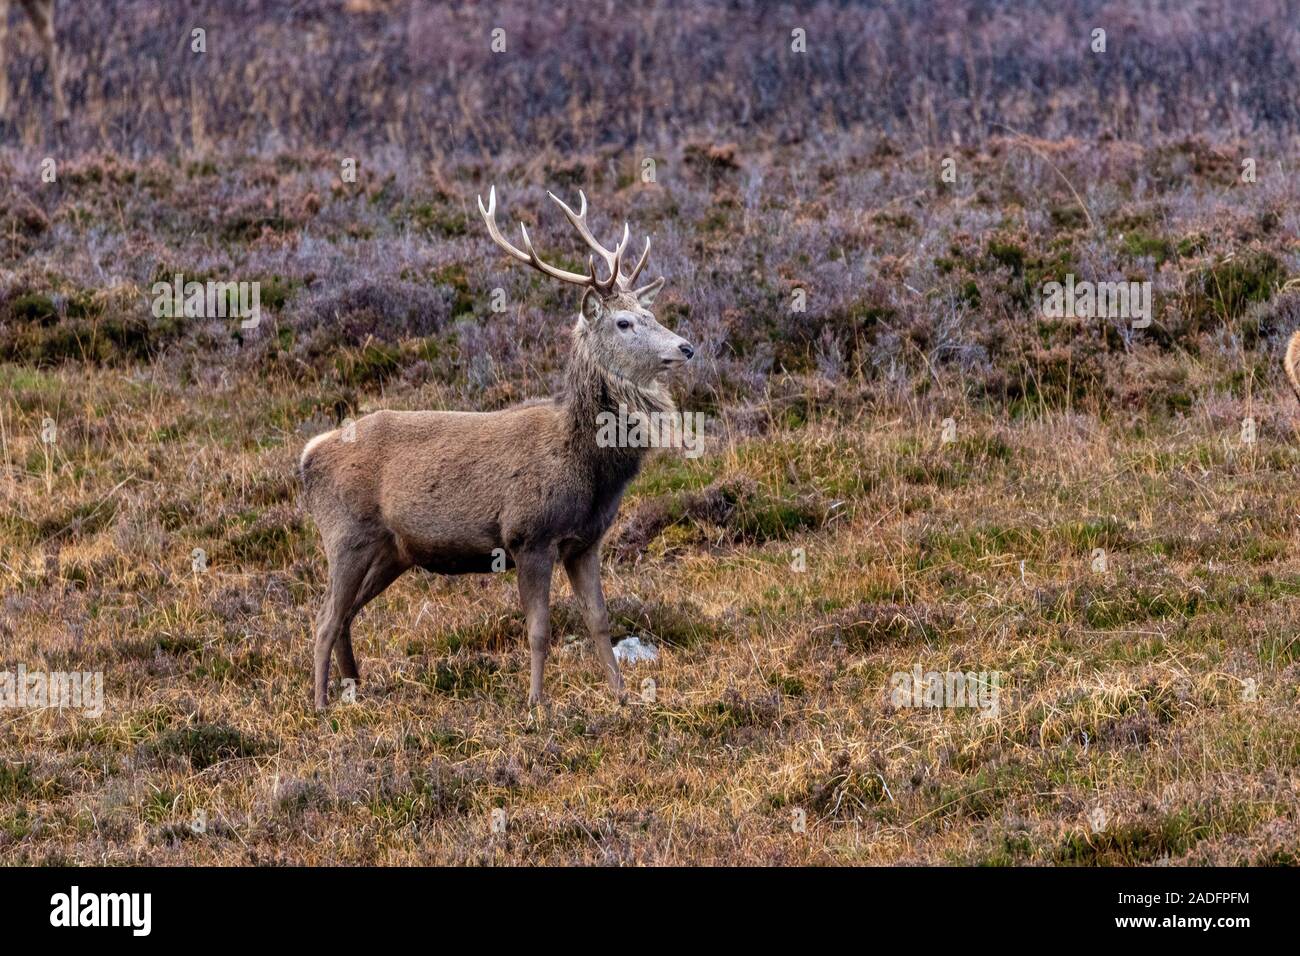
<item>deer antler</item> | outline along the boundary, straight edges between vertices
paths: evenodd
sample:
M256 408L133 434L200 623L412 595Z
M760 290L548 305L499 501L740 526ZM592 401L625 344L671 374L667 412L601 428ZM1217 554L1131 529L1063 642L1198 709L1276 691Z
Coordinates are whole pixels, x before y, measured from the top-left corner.
M488 205L485 209L480 195L478 199L479 208L494 242L513 257L532 266L547 275L565 282L592 287L604 295L614 291L638 293L645 288L633 290L631 285L646 265L650 249L650 238L646 238L644 250L630 274L622 275L623 255L630 238L630 229L625 222L623 236L614 250L608 249L595 239L586 222L587 202L584 193L580 190L580 208L577 212L552 193L548 192L548 196L557 203L591 250L601 257L609 273L608 278L602 280L597 275L594 258L589 256L589 271L586 275L565 271L549 265L542 261L534 249L522 222L520 226L526 252L517 248L502 236L495 223L495 187L491 186Z
M520 226L523 242L527 252L522 251L509 242L500 232L495 222L495 187L491 186L488 205L484 207L481 196L478 197L478 206L493 241L511 256L520 261L529 264L546 275L564 282L585 286L597 284L594 270L586 276L557 268L544 262L537 254L521 221Z
M552 193L548 192L548 196L557 203L588 246L603 259L609 272L609 278L596 283L598 291L608 293L616 288L620 291L627 291L627 280L621 274L622 256L630 238L629 226L626 222L622 238L615 250L610 251L595 239L586 223L587 203L584 192L579 190L581 211L575 213L572 208Z

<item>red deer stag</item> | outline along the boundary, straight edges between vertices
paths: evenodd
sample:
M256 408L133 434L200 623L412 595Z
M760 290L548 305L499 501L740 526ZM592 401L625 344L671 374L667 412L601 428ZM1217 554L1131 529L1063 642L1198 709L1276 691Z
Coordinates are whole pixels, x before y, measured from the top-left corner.
M587 226L585 195L577 212L551 194L589 248L603 260L608 277L600 278L593 256L586 275L559 269L541 260L521 222L522 249L509 242L496 227L494 186L486 207L477 200L490 237L505 253L550 277L583 288L563 390L556 397L494 412L378 411L308 442L299 463L307 505L321 531L329 567L329 585L315 625L314 696L316 707L326 707L331 653L345 678L359 678L349 629L356 614L406 570L416 566L444 574L488 572L497 564L516 568L531 654L529 706L543 703L543 669L550 637L549 598L554 564L562 561L613 692L623 698L623 682L611 648L609 621L599 575L601 542L647 449L611 446L597 437L601 413L651 415L675 412L663 378L694 355L692 345L660 324L648 309L665 282L662 277L637 288L634 283L648 261L650 241L628 275L622 269L629 228L613 251L599 244Z

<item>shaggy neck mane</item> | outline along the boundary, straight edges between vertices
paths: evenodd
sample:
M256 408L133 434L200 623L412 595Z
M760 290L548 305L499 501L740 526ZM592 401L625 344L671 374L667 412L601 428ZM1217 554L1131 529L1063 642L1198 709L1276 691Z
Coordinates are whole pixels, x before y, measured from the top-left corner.
M675 406L667 389L659 382L643 385L604 369L591 352L584 329L580 327L574 330L564 393L559 399L565 410L570 436L570 452L589 463L595 471L617 474L627 471L627 478L634 474L648 448L600 448L596 442L600 414L605 413L620 414L620 406L629 414L636 412L645 415L675 411Z

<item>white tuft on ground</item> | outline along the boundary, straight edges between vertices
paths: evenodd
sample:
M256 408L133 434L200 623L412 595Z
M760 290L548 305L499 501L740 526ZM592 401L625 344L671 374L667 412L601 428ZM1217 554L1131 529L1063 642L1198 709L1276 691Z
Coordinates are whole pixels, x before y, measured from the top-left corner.
M622 640L613 647L615 659L621 664L634 664L642 662L652 662L657 660L659 652L655 646L642 642L637 636L631 636Z

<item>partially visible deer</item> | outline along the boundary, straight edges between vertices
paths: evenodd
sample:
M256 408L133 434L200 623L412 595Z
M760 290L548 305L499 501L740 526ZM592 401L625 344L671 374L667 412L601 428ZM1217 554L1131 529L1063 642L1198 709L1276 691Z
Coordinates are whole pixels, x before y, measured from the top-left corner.
M1300 330L1296 330L1288 341L1283 360L1284 370L1288 380L1296 394L1300 399Z
M56 121L62 123L68 119L68 112L62 88L62 70L55 29L55 0L18 0L32 24L43 47L49 68L49 77L55 108ZM7 68L7 57L10 40L8 35L9 25L10 0L0 0L0 120L7 118L8 111L9 91Z
M529 706L543 703L543 669L550 637L549 598L554 564L563 563L613 693L624 696L623 682L611 648L609 621L599 575L601 542L647 450L642 447L603 447L597 436L600 413L636 412L643 415L675 411L662 379L694 355L692 345L660 324L648 310L665 279L634 286L650 254L650 241L628 275L621 269L630 231L612 251L600 244L587 227L585 194L577 212L552 195L583 240L603 262L608 275L600 279L593 256L586 275L556 268L540 259L521 223L522 250L504 238L496 227L494 186L486 207L477 200L490 236L507 254L550 277L583 289L563 390L557 397L490 413L380 411L309 441L299 462L307 504L322 533L329 569L329 586L315 626L314 697L318 709L327 705L331 653L345 678L359 678L349 629L356 614L410 567L451 574L493 571L494 552L516 569L531 653Z

